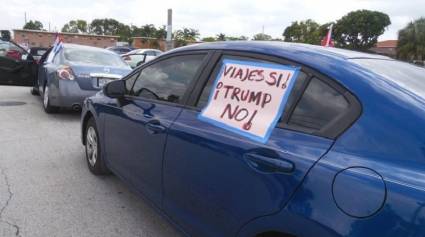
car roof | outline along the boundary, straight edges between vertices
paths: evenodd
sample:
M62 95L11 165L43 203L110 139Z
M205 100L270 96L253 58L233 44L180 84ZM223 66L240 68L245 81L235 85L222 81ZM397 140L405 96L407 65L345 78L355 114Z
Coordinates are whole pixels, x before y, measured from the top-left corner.
M304 53L313 54L319 56L324 56L342 60L357 58L392 59L385 56L342 49L338 48L328 47L306 44L275 41L221 41L223 42L203 43L182 47L171 51L174 52L192 50L207 50L211 49L220 50L230 50L245 51L269 54L283 57L288 56L296 56L297 54ZM296 57L288 57L291 58L298 58Z

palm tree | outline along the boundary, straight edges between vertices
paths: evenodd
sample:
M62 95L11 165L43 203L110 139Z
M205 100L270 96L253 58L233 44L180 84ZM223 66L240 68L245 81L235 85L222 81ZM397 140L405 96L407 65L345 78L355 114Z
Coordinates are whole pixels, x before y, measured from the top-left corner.
M425 59L425 18L422 18L410 23L403 29L399 31L397 50L398 58L400 59L412 61L413 60L419 60L421 61Z

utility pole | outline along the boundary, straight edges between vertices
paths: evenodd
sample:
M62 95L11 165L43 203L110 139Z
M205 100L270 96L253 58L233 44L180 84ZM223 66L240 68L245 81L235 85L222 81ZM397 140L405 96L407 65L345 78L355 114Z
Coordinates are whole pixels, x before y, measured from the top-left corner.
M168 9L167 27L166 47L166 51L171 50L173 48L172 33L172 9Z
M27 14L28 13L24 12L24 19L26 25L27 23Z

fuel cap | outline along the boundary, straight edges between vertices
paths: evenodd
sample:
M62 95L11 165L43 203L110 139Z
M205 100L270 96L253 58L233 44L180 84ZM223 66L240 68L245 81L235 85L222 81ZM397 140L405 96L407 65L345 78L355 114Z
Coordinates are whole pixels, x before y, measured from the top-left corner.
M384 204L386 199L386 185L381 175L375 171L371 169L363 167L352 167L340 171L334 178L332 190L334 200L338 208L347 215L358 218L363 218L371 216L378 212Z

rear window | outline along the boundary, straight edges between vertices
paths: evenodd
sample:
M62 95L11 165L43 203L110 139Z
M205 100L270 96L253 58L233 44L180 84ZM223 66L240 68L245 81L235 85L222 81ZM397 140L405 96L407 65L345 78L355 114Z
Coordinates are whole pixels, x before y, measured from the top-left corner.
M65 59L71 62L87 64L106 66L127 67L129 66L120 58L120 56L112 53L99 51L79 49L69 49L69 48L64 50L64 55Z
M351 59L351 61L380 75L397 84L403 88L408 90L422 97L425 97L425 68L418 66L398 61L392 60L361 59Z

